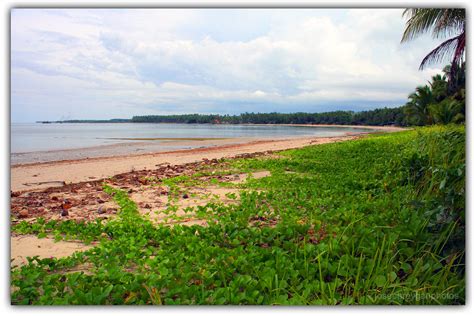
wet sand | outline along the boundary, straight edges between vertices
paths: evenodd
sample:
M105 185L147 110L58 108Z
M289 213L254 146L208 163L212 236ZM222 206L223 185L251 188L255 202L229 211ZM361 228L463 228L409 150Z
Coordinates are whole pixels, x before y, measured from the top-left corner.
M223 145L244 143L255 140L257 138L243 137L241 138L226 138L204 139L191 140L187 139L173 140L161 140L157 141L140 139L122 143L80 148L57 150L16 153L11 153L11 164L14 165L38 163L66 160L74 160L120 156L147 154L180 150L220 146Z

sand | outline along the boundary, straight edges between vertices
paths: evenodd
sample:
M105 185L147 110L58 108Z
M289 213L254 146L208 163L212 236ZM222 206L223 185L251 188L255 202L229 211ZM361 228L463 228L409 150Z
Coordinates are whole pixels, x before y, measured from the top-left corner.
M80 242L62 241L55 242L53 238L43 238L41 239L35 236L27 235L21 236L11 236L11 259L13 259L11 263L12 266L19 266L27 264L28 262L26 258L29 257L39 256L41 259L54 257L55 258L60 258L67 257L78 251L84 251L93 247L93 245L86 245Z

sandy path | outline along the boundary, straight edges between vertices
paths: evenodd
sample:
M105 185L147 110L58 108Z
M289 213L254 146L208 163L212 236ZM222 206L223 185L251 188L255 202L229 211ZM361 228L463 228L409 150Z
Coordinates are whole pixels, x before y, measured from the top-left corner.
M51 257L58 258L68 257L77 251L84 251L93 247L93 245L86 245L78 242L64 241L55 242L53 238L45 238L39 239L38 237L30 235L25 235L21 236L11 236L11 259L14 259L11 263L12 266L27 265L27 257L31 257L38 256L42 259Z

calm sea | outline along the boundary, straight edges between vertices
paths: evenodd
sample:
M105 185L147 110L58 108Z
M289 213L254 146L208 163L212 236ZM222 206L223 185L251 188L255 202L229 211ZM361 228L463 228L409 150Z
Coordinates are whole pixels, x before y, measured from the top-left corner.
M254 137L265 138L273 138L297 136L335 136L342 135L347 132L358 132L362 129L331 127L312 127L237 125L187 124L109 123L48 124L34 123L12 123L11 128L11 151L12 163L19 163L48 160L56 160L51 157L43 159L29 159L28 154L47 152L52 156L51 152L85 148L98 150L102 148L115 147L106 145L123 144L122 153L129 153L135 151L138 143L142 146L145 142L141 140L123 140L113 138L224 138ZM148 141L156 149L161 146L170 149L166 142L158 140ZM185 146L181 147L174 144L172 149L189 148Z

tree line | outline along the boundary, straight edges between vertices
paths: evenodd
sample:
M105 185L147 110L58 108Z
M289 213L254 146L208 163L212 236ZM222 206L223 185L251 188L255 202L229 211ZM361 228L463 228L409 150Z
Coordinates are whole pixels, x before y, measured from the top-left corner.
M373 110L360 112L348 111L339 111L316 113L296 112L298 113L279 113L275 112L269 113L244 113L237 115L199 114L167 115L155 115L135 116L129 121L135 123L182 123L191 124L195 123L200 124L329 124L352 125L406 125L404 112L402 107L390 108L385 107Z

